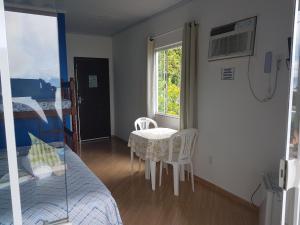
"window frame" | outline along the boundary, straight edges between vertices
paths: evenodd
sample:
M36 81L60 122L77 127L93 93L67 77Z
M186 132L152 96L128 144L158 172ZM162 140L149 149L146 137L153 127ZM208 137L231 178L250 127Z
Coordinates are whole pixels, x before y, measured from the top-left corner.
M172 48L181 47L182 50L182 41L181 41L155 48L154 51L154 72L155 88L154 86L155 104L155 115L162 116L179 119L180 117L180 115L174 115L166 113L166 106L165 109L165 113L159 112L158 109L158 52L165 50L172 49ZM179 103L180 101L180 94L179 96ZM181 72L180 75L181 77Z

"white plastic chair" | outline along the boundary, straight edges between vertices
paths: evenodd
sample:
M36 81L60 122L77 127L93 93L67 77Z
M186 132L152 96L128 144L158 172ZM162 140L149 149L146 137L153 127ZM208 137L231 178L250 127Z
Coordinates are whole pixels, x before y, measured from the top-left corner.
M149 129L151 124L152 124L154 128L157 128L158 127L157 123L153 119L145 117L140 117L142 118L138 118L135 122L134 124L135 126L135 130L142 130Z
M160 173L159 184L161 187L162 171L162 163L164 162L173 165L174 195L179 196L179 176L180 168L184 170L184 165L189 165L190 167L191 177L192 189L194 193L194 179L192 159L195 149L195 145L197 141L198 135L198 129L188 129L182 130L178 132L171 136L169 143L169 150L168 159L160 162ZM176 144L179 146L179 151L174 152Z
M149 129L151 124L154 128L156 128L158 127L157 123L153 119L145 117L141 117L136 120L134 124L135 128L135 130L142 130ZM133 165L134 153L131 149L131 174L133 171ZM139 156L139 171L141 167L141 159Z

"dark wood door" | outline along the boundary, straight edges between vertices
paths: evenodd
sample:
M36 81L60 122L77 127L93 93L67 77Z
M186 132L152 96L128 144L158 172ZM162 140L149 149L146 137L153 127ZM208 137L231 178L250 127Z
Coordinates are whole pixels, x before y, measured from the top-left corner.
M110 137L111 133L110 122L110 108L109 85L109 63L108 59L104 58L91 58L75 57L74 60L76 82L77 80L78 114L79 119L78 121L79 133L81 140L89 140L106 137Z

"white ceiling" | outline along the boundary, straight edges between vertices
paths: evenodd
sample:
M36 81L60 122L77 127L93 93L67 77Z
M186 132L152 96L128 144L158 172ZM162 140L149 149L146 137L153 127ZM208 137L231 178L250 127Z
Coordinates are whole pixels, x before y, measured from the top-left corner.
M173 7L189 0L55 0L5 0L5 2L31 7L46 8L53 7L66 12L66 28L68 32L105 35L112 35L150 17L171 7Z

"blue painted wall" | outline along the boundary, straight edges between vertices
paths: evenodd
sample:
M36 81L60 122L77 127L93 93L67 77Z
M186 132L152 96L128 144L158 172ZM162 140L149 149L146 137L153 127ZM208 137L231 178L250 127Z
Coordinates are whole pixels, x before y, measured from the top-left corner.
M47 116L47 122L40 118L38 116L34 118L25 119L21 119L15 118L15 124L16 142L17 146L30 146L31 144L30 138L28 134L29 132L35 135L46 142L63 141L63 123L58 115L54 116ZM50 83L40 79L11 79L12 93L12 97L30 97L34 100L39 101L55 101L55 94L57 89L54 85L54 83L58 83L60 81L56 82ZM5 139L4 134L5 133L1 132L0 137L0 147L1 149L5 147ZM0 130L4 131L3 120L0 124Z
M61 79L64 81L68 81L67 61L66 40L65 23L65 15L62 13L58 13L57 15L58 27L58 31L59 49L59 53L60 67Z
M59 49L59 53L60 67L61 79L64 81L68 81L67 58L66 38L65 25L65 16L63 13L59 13L57 14L58 26L58 31ZM70 122L70 116L65 116L66 125L67 129L71 127Z

